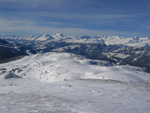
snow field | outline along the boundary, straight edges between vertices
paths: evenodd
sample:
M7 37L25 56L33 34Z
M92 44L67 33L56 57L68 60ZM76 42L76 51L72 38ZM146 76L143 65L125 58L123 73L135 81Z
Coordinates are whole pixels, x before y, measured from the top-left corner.
M125 66L109 66L91 65L89 62L92 60L83 58L83 57L72 54L66 53L47 53L45 54L40 54L27 56L19 60L4 64L0 64L0 68L5 68L7 69L6 73L1 76L1 77L9 73L11 70L15 69L22 70L18 72L16 70L14 73L19 76L23 76L24 79L29 77L29 79L33 78L37 79L42 82L52 82L68 80L83 79L88 79L86 78L95 79L108 79L121 81L128 82L150 82L150 77L149 73L144 72L141 68L137 67Z
M43 83L39 84L38 82L35 84L30 85L27 87L22 87L18 88L18 86L11 86L11 88L12 92L8 87L5 87L9 92L2 93L1 91L0 96L0 112L2 112L9 113L10 111L16 113L22 112L25 113L42 113L42 112L46 113L50 112L55 113L106 113L127 113L134 113L132 112L141 113L148 113L150 109L149 108L150 99L149 97L150 91L147 91L144 85L137 84L137 85L120 83L118 82L103 80L78 80L76 81L68 81L57 83L59 82L47 83ZM150 86L150 85L146 86L149 90ZM1 87L0 90L2 91Z
M101 65L94 65L90 64L91 59L86 59L82 57L73 54L65 53L48 53L44 54L30 55L18 60L8 63L0 64L0 68L6 70L5 74L0 71L0 112L5 113L44 113L111 113L149 113L150 109L150 74L145 72L142 68L129 66L105 66L108 62L99 61ZM10 73L10 71L23 78L14 78L6 79L3 77ZM97 60L92 60L97 62Z

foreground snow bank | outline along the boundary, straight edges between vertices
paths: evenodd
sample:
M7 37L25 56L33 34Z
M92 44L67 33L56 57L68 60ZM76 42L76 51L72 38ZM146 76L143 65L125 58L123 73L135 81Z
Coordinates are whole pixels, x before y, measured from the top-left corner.
M149 113L150 109L150 85L142 83L143 84L129 83L130 84L118 82L103 80L77 80L75 81L70 81L50 83L40 83L38 82L31 85L14 86L10 86L0 87L0 112L5 113L61 113Z

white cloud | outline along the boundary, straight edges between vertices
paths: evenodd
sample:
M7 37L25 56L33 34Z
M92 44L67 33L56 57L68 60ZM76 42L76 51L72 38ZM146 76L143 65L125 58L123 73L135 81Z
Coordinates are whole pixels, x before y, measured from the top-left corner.
M63 33L67 35L72 35L77 36L82 35L103 36L120 35L124 34L125 36L126 32L122 32L110 30L100 30L102 31L96 30L91 30L79 28L71 28L65 27L67 28L61 28L45 26L41 26L35 25L37 24L33 22L35 21L23 20L8 20L2 19L0 18L1 23L0 24L0 31L3 32L7 33L8 34L12 34L29 35L31 34L36 35L50 33L50 34L59 33L57 32Z

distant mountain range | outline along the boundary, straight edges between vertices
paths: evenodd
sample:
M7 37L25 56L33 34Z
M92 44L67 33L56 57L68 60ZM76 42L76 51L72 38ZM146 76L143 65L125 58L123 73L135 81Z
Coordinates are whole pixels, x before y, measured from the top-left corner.
M15 57L18 57L30 54L50 52L67 52L85 56L85 57L93 59L98 59L102 60L109 61L112 63L120 65L131 65L143 67L149 70L150 72L150 38L146 37L140 37L142 38L137 37L127 38L116 36L108 36L110 37L102 36L103 37L95 36L67 36L63 34L59 33L51 35L47 34L39 36L15 36L17 35L9 36L0 36L0 61L2 62L6 61Z

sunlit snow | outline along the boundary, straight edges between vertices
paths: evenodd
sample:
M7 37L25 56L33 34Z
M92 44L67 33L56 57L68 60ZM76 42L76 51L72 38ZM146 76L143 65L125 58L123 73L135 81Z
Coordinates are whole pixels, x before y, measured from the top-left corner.
M94 60L87 59L83 57L72 54L66 53L47 53L43 54L30 55L18 60L12 62L0 64L0 110L1 113L43 113L83 113L148 113L150 110L150 74L146 72L142 68L129 66L117 66L113 65L109 66L109 62ZM22 78L13 78L5 79L6 74L7 75L13 73ZM91 62L97 62L98 65L93 65L95 64Z

